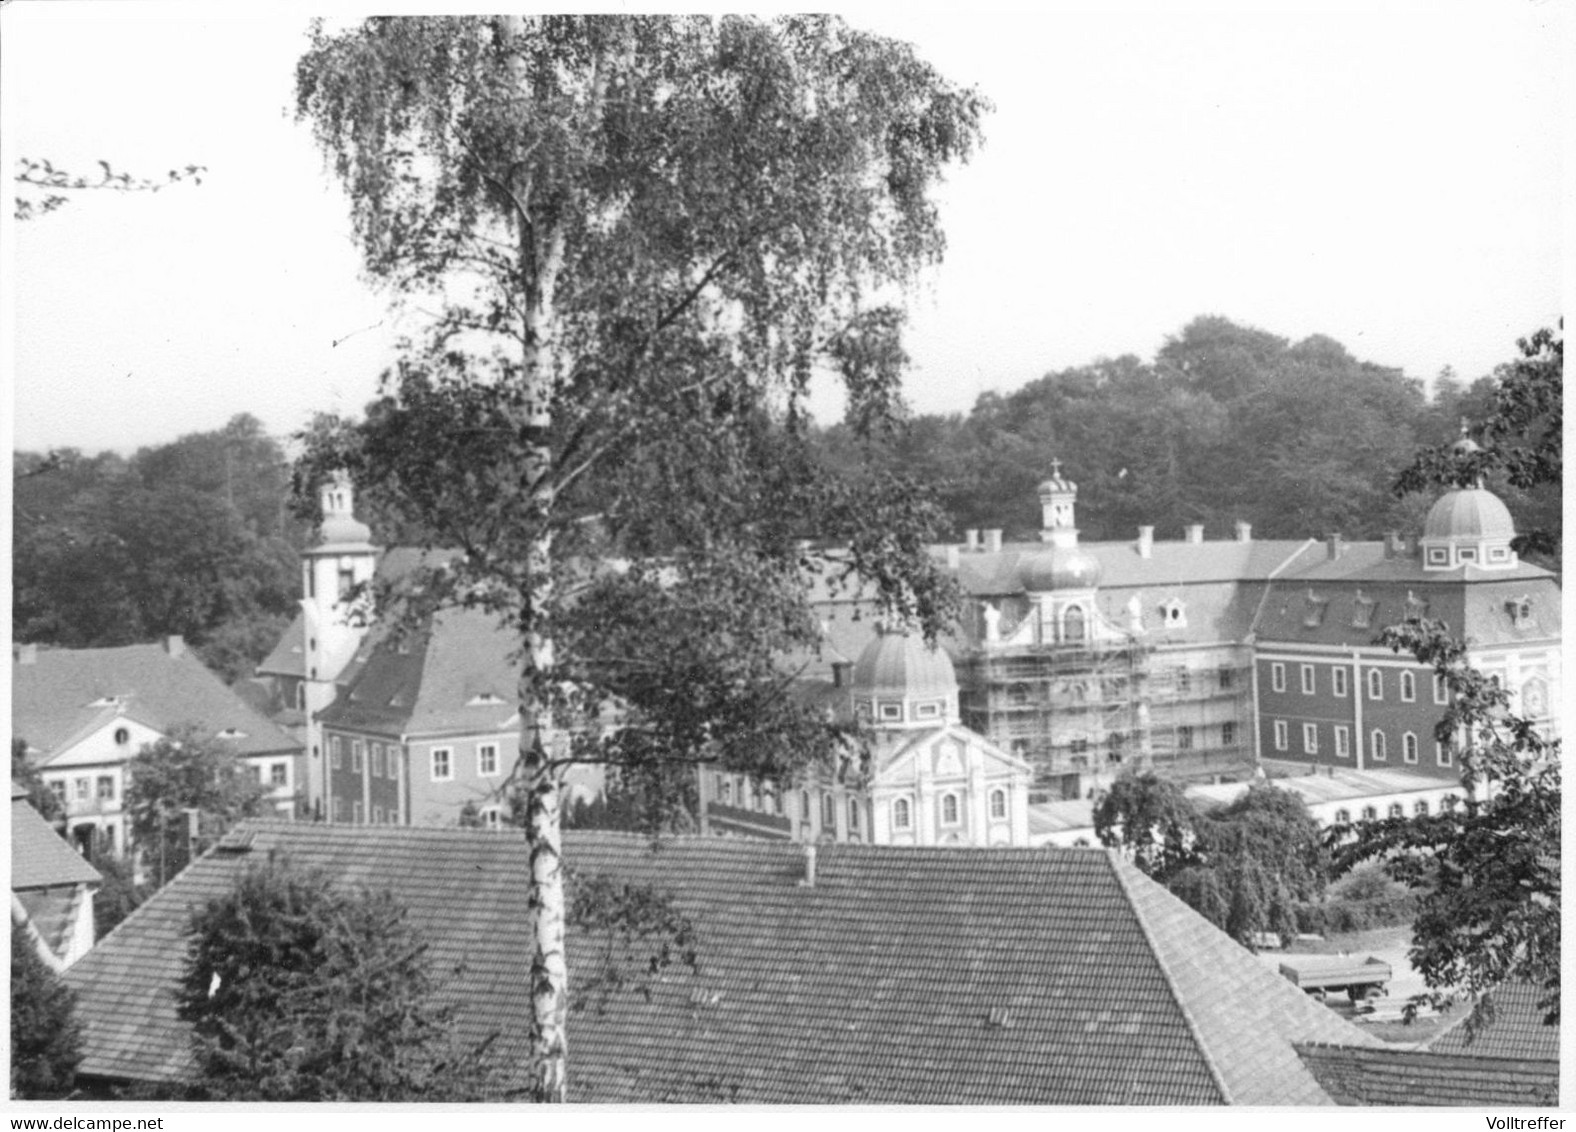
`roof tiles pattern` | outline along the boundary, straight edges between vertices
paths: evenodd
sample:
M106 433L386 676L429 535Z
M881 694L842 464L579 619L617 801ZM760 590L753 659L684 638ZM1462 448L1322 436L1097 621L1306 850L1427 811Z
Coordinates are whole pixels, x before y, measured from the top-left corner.
M565 848L574 868L669 890L699 934L699 970L670 970L645 997L625 994L576 1015L571 1023L573 1096L596 1102L674 1101L1133 1104L1306 1103L1324 1099L1297 1062L1290 1041L1372 1041L1331 1014L1306 1010L1302 996L1175 900L1103 852L1080 850L899 849L840 845L820 849L815 886L805 886L803 850L791 844L704 838L651 841L626 834L569 832ZM280 850L301 864L329 867L347 885L387 887L410 908L441 977L464 965L463 977L446 979L469 1039L497 1033L501 1057L521 1055L525 957L515 941L524 912L524 844L517 837L477 831L252 823L248 855L209 854L133 914L68 974L88 1024L83 1074L136 1079L179 1073L186 1062L185 1034L174 1018L173 989L184 954L181 939L192 907L226 888L244 862ZM570 934L570 968L590 962L592 941ZM1205 958L1190 967L1183 955L1199 947Z
M1492 1015L1470 1035L1467 1022L1478 1009L1465 1012L1457 1022L1434 1039L1428 1047L1436 1053L1458 1053L1484 1058L1507 1058L1525 1060L1558 1060L1560 1027L1543 1023L1544 1011L1537 1005L1543 993L1534 984L1505 984L1491 993Z
M13 891L86 883L97 884L102 879L98 871L67 844L25 799L13 799L11 806L11 887Z
M1490 1106L1551 1106L1559 1104L1559 1061L1516 1061L1398 1048L1359 1048L1314 1044L1297 1046L1297 1052L1329 1095L1342 1105L1429 1106L1484 1108Z

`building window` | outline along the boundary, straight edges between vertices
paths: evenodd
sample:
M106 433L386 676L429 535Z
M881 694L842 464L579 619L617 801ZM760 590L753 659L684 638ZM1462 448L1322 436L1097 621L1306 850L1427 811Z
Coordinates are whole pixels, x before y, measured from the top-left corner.
M1400 697L1403 702L1414 702L1416 697L1415 682L1415 675L1409 671L1403 671L1400 675Z
M1276 662L1271 664L1271 676L1272 690L1278 693L1286 691L1286 669L1283 663Z
M480 816L483 827L495 832L501 828L501 813L498 807L488 807L481 811Z
M732 804L732 780L719 775L718 780L719 785L718 794L721 801L725 804Z
M1301 690L1303 694L1308 695L1314 694L1316 686L1314 665L1304 664L1300 666L1300 674Z
M822 832L834 832L836 824L835 797L829 792L822 794Z
M1179 693L1186 693L1190 691L1191 687L1191 678L1190 671L1186 668L1178 668L1176 671L1176 685Z
M1274 733L1274 746L1277 751L1286 751L1289 747L1288 724L1283 720L1277 720L1273 722Z
M1179 725L1176 731L1177 746L1179 750L1191 750L1193 746L1193 728L1188 725Z
M1363 628L1368 628L1372 626L1375 608L1377 603L1371 600L1358 596L1354 601L1352 623L1352 627Z
M276 787L288 786L289 777L289 764L285 762L273 762L270 767L270 784Z
M397 748L391 745L387 748L386 769L386 775L392 781L397 781L399 777L399 762L397 758Z
M1161 609L1163 626L1168 628L1175 627L1186 627L1185 609L1182 602L1178 600L1172 600L1162 604Z
M1370 755L1376 761L1383 761L1387 760L1386 739L1385 735L1380 729L1374 729L1370 737Z
M48 781L48 786L51 792L59 803L64 806L66 802L67 787L65 781L60 779Z
M1376 668L1370 668L1367 674L1368 696L1371 701L1383 701L1383 686L1382 671Z
M812 813L812 805L810 795L808 791L801 791L801 821L807 824L811 821Z
M340 737L336 735L331 737L329 742L330 748L330 760L331 768L339 771L342 767L342 741Z
M1071 753L1076 755L1083 754L1087 754L1089 747L1089 741L1087 737L1080 736L1071 740L1069 746Z
M989 794L989 803L990 815L992 819L1005 819L1007 815L1007 800L1005 791L996 788Z
M1235 677L1234 670L1228 666L1222 666L1217 670L1218 686L1221 691L1226 691L1230 690L1234 687Z
M254 782L260 785L263 779L262 768L259 764L249 764L247 768Z
M1457 796L1453 795L1447 795L1441 801L1441 808L1444 813L1452 813L1456 810L1459 800Z
M1335 823L1340 824L1346 824L1350 822L1350 811L1344 808L1336 810L1334 816Z
M1448 685L1444 677L1436 673L1432 676L1433 692L1433 700L1436 705L1449 705L1449 692Z
M894 800L892 809L893 819L893 825L895 829L908 830L911 826L911 811L910 802L904 798Z
M960 824L960 814L958 796L952 792L941 796L941 824L948 826L954 826Z
M129 742L130 736L129 729L124 727L120 727L115 729L113 738L116 745L123 746Z
M335 797L333 800L332 809L333 821L342 823L345 819L345 801L343 797Z
M1408 764L1417 764L1419 755L1419 748L1418 737L1413 732L1408 732L1403 735L1403 761Z
M902 705L898 703L881 703L879 706L879 718L883 720L902 720Z
M1064 641L1071 643L1078 643L1084 640L1086 631L1085 614L1079 606L1069 606L1064 613L1063 626L1063 633Z
M1449 767L1452 763L1452 754L1449 746L1436 740L1434 746L1436 761L1437 765L1441 767Z
M1388 808L1387 816L1391 818L1401 818L1405 816L1404 806L1399 802L1393 802Z
M478 746L478 775L483 776L496 776L499 771L498 748L496 744L483 744Z
M359 774L363 771L364 749L363 741L359 739L351 739L351 769L353 773Z
M1021 759L1027 759L1030 751L1030 744L1028 739L1022 738L1016 738L1011 741L1011 753L1015 756Z
M97 777L96 788L97 799L101 801L113 802L115 795L115 782L113 776L105 775Z
M1348 670L1343 666L1338 665L1332 668L1331 674L1332 692L1334 696L1341 698L1347 697L1348 691Z
M1362 808L1361 814L1362 820L1367 821L1377 820L1378 814L1376 807L1372 805L1367 805Z
M364 824L365 811L363 801L357 800L352 803L352 822L355 824Z
M75 786L76 800L86 802L90 796L91 783L89 778L85 777L80 777L75 780Z
M1420 799L1414 804L1414 815L1420 817L1426 817L1429 813L1429 805L1426 800Z
M915 710L915 716L920 719L935 718L940 715L940 705L934 702L924 702L916 705Z
M431 752L431 780L436 781L447 781L452 780L453 773L452 760L452 751L448 748L434 748Z
M373 824L381 825L385 823L385 814L382 806L374 805L372 810L373 820Z
M1334 747L1336 756L1340 758L1349 758L1351 754L1350 745L1350 733L1348 727L1343 725L1335 725L1334 730Z
M1307 598L1303 623L1304 627L1314 628L1322 625L1328 605L1328 600L1319 598L1310 593Z
M848 800L848 828L851 833L857 833L860 827L860 804L858 799L851 796Z
M1313 723L1303 723L1302 728L1302 737L1304 753L1314 754L1318 753L1317 725Z
M1234 746L1236 741L1235 734L1235 722L1228 721L1221 724L1221 742L1223 747L1230 747Z

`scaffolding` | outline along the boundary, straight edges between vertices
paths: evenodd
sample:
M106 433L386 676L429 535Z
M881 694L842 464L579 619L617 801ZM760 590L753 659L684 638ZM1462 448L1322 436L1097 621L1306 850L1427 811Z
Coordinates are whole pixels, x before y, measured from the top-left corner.
M1187 663L1188 657L1166 655L1131 636L1109 640L989 646L964 659L960 667L960 708L964 723L1032 765L1034 801L1087 796L1129 765L1186 781L1216 780L1252 770L1251 660L1244 652L1207 668Z

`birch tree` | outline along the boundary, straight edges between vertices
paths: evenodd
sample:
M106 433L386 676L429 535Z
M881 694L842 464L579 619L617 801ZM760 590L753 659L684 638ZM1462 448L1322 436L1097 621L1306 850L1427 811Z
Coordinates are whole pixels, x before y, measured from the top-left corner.
M367 272L421 318L364 422L320 421L310 434L301 480L343 466L426 543L458 552L406 580L409 608L459 604L493 611L520 635L521 790L530 858L533 1018L529 1073L540 1100L566 1099L564 902L557 785L569 761L602 761L661 781L670 761L718 757L779 780L834 748L832 729L791 705L782 658L814 646L817 633L803 596L808 574L830 584L862 578L888 614L935 630L950 612L948 587L922 550L931 513L900 477L832 481L804 458L805 401L816 373L841 378L852 424L870 434L900 415L901 320L896 293L944 250L932 193L944 168L976 147L984 101L946 81L907 47L823 18L550 17L381 18L332 34L319 26L298 68L298 106L346 189ZM621 727L597 726L615 699L627 709ZM597 655L600 640L617 641L619 655Z

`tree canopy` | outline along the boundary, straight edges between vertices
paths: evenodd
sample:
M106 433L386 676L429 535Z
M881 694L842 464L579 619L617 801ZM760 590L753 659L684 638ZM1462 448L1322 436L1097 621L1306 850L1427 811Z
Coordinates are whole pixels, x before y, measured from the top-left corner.
M73 1088L76 1067L81 1061L81 1025L74 1015L75 996L39 956L27 928L13 918L11 934L10 1031L10 1093L14 1099L48 1099L68 1096Z
M534 1012L531 1069L541 1100L566 1097L564 905L557 780L567 760L600 760L637 772L668 760L727 758L774 776L830 750L836 735L787 698L782 658L818 644L805 596L807 574L864 579L890 614L938 631L951 609L951 589L921 550L935 517L901 477L876 477L859 486L821 475L805 450L805 400L816 371L841 378L856 432L873 433L900 408L901 314L891 295L944 249L932 192L943 170L977 146L983 100L947 82L908 48L827 18L546 17L374 19L332 35L319 28L297 70L298 107L344 185L369 274L436 309L428 331L411 337L364 422L322 421L309 435L300 486L343 467L425 545L458 549L445 565L409 577L404 597L489 610L521 635L521 778L531 865ZM761 714L808 743L751 743ZM600 640L611 631L625 648L610 656ZM603 725L615 705L624 724Z

